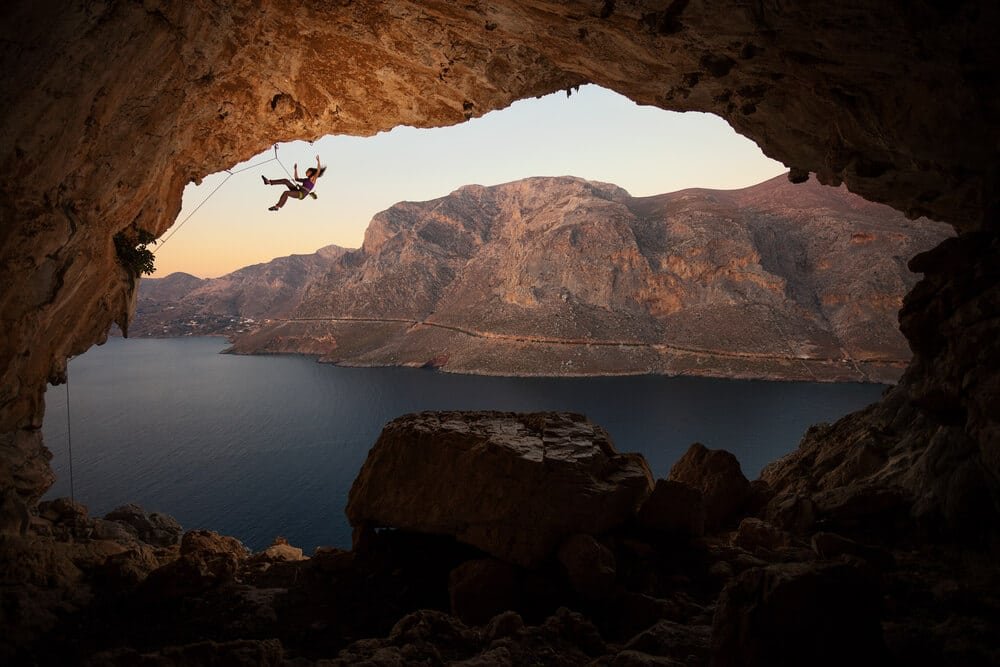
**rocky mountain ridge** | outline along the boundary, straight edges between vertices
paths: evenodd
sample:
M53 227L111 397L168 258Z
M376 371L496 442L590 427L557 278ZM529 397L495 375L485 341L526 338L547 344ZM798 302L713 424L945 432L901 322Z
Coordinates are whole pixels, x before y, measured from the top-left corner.
M694 189L649 197L634 197L618 186L570 177L538 177L490 187L469 184L436 201L399 203L373 217L360 250L327 247L313 255L282 258L201 283L179 275L142 283L135 334L224 333L236 337L233 350L242 353L307 353L340 364L434 366L467 373L573 375L658 372L676 374L831 380L894 380L911 354L895 322L902 296L917 281L904 260L948 236L947 226L908 222L902 214L834 188L808 183L795 185L782 175L753 187L729 191Z
M251 327L260 319L290 316L301 301L306 289L349 250L331 244L308 255L293 255L242 268L218 278L204 279L182 272L173 273L161 279L147 279L142 281L137 303L138 323L129 334L138 336L221 335L234 335Z

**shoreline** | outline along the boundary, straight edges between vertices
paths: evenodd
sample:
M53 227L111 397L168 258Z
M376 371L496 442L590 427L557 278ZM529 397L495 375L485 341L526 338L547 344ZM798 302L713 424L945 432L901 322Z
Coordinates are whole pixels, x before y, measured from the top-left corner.
M135 339L223 338L230 344L219 353L241 356L302 356L311 358L318 363L347 368L407 368L470 376L525 378L577 378L653 376L658 377L696 377L751 381L794 382L833 384L875 384L885 386L896 385L909 360L880 360L875 362L858 360L843 361L826 358L782 357L752 353L699 351L686 354L734 361L782 363L801 370L787 373L756 372L751 370L727 371L722 364L712 365L689 365L678 371L662 370L651 367L632 369L574 370L537 372L510 368L492 368L444 362L440 365L431 365L430 361L410 360L383 361L335 356L334 349L324 351L285 349L269 350L258 347L239 349L237 341L244 336L234 336L222 333L207 333L176 336L142 335L129 337ZM668 344L632 344L633 349L657 353L667 348L677 348ZM614 348L613 344L574 343L581 349ZM530 346L537 352L551 343L517 341L517 345ZM829 368L833 364L848 366L852 370L843 373ZM425 354L424 358L434 360L434 354ZM572 347L567 343L559 343L560 348ZM818 375L814 370L824 371Z
M684 372L676 373L660 372L651 369L598 372L535 373L486 369L450 369L445 366L439 367L431 367L415 362L387 363L324 359L322 354L306 352L256 350L258 351L237 351L230 347L219 352L236 356L298 356L311 358L318 363L343 368L402 368L476 377L543 378L577 378L626 377L691 377L743 381L791 382L831 384L856 384L894 386L897 382L880 379L860 379L856 377L812 377L806 378L799 375L780 376L748 373L744 374L729 374L717 369L705 369L699 372ZM907 362L899 362L901 372ZM163 339L177 337L158 337Z

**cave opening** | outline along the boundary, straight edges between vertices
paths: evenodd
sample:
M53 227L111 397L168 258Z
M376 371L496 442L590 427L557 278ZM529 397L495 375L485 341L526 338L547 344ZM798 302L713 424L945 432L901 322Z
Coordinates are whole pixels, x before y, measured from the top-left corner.
M538 655L561 655L570 663L650 661L650 656L702 664L996 664L997 517L1000 513L998 290L998 85L995 62L996 3L911 2L906 12L875 1L822 6L735 2L471 3L165 3L140 3L16 3L5 6L1 91L8 103L0 134L5 164L0 212L0 274L3 335L0 396L0 523L4 594L1 657L29 663L190 661L206 653L302 662L338 654L346 664L372 658L529 662ZM247 157L269 140L337 133L367 135L399 125L451 124L538 94L573 88L590 80L661 108L715 112L790 168L795 181L809 174L916 217L946 221L961 233L909 263L923 278L905 298L898 320L914 355L899 383L876 404L827 427L811 428L797 451L764 471L746 516L690 546L592 529L564 542L540 578L503 559L439 560L431 592L411 575L443 552L432 538L392 541L359 526L356 552L327 552L314 561L279 561L295 552L275 543L262 563L222 538L190 532L182 545L164 523L143 534L145 540L175 539L165 552L120 532L152 517L130 513L106 524L64 505L35 513L53 477L40 432L45 383L64 381L66 359L101 341L111 321L127 322L134 308L134 284L115 262L114 236L141 228L159 234L177 218L184 183ZM384 557L377 598L336 617L325 607L299 606L318 579L346 601L373 553ZM484 615L517 605L505 593L554 590L579 612ZM697 505L681 483L660 488L687 508ZM702 472L718 461L696 448L687 463ZM539 296L515 283L507 291L515 305ZM516 428L545 432L545 419L530 418ZM554 420L571 434L585 427Z
M401 379L412 395L449 393L466 399L415 401L366 380L365 396L386 392L401 413L429 409L564 409L587 414L609 430L621 449L642 451L661 477L692 441L735 452L750 477L793 448L808 425L838 418L875 400L909 360L905 343L895 330L894 313L910 285L903 260L938 240L887 207L868 205L834 187L789 184L784 168L714 115L645 109L606 89L586 85L570 96L560 92L443 129L400 128L372 138L329 137L279 146L187 186L178 224L164 232L157 274L141 283L130 338L228 336L239 352L266 353L293 321L343 317L364 320L347 328L378 327L401 316L418 318L421 326L462 328L464 335L536 337L539 353L504 347L488 359L452 339L397 344L399 332L311 331L277 351L308 354L341 364L416 366L431 364L458 372L521 375L693 375L776 380L779 384L656 384L622 381L610 388L550 389L566 398L546 402L530 381L520 388L527 401L501 385L497 402L478 386L422 392L418 379ZM332 533L300 529L306 518L267 503L288 488L333 485L333 499L291 494L319 525L325 515L341 516L347 490L380 426L398 415L385 409L356 429L346 415L324 426L327 433L351 433L330 447L349 451L318 465L324 444L314 429L296 430L311 415L286 404L268 405L264 424L252 422L252 401L299 394L294 386L223 374L208 394L200 393L215 363L200 349L129 350L118 340L92 355L111 367L100 371L90 359L78 360L77 425L77 487L84 502L100 515L130 501L180 517L184 526L203 526L241 537L257 550L280 532L301 547L350 544L346 523ZM505 285L450 277L426 287L435 293L422 309L400 311L380 293L397 289L393 274L365 278L375 286L349 304L312 303L297 317L306 290L356 290L358 285L324 282L323 273L357 265L403 263L402 280L409 283L443 252L458 256L451 273L491 252L533 255L513 267L492 266L490 273L508 273ZM318 185L319 201L293 202L278 214L264 210L275 196L259 179L310 164L318 153L331 168ZM418 261L361 247L366 225L386 227L384 212L403 200L438 203L427 214L372 236L413 235L427 243L407 249ZM58 480L45 498L67 495L66 397L52 390L44 430ZM500 196L518 203L499 210L448 199L465 187L506 188L520 188ZM477 248L458 248L453 240L476 225L497 228L531 216L527 232L481 230ZM585 275L596 262L612 263L616 272L643 271L637 280L602 272L588 282ZM326 339L353 341L367 336L367 346L341 356ZM843 388L780 384L783 380L863 383ZM273 328L268 343L244 342L261 326ZM514 307L505 320L484 314L504 305ZM448 305L456 284L472 296ZM636 269L613 258L630 254L642 264ZM602 404L601 391L628 398ZM602 353L623 339L626 352ZM542 318L567 322L561 329L549 328ZM497 304L475 290L500 293ZM561 182L561 176L586 177L584 182ZM604 295L605 282L622 294ZM564 265L566 253L584 258ZM212 398L231 393L232 404ZM281 463L298 455L298 467ZM204 366L186 364L194 354ZM664 414L656 423L642 415Z
M516 102L508 107L453 125L434 128L399 126L371 137L333 136L277 144L282 165L269 161L276 156L270 148L228 168L239 173L216 193L208 197L226 178L228 170L207 175L185 187L179 222L205 203L178 234L176 223L162 233L161 238L171 237L169 250L159 255L157 278L179 270L206 278L288 254L306 254L331 243L348 248L360 248L366 227L375 214L401 201L426 201L443 197L465 185L491 186L537 176L571 176L618 185L634 196L649 196L691 188L735 189L755 185L788 170L780 163L765 156L752 141L740 135L716 114L670 111L638 105L618 93L593 84L581 86L569 95L561 91ZM277 216L266 210L278 193L260 189L260 176L288 178L295 162L303 174L318 153L330 168L316 189L323 199L285 208ZM223 265L211 261L218 248L224 248L233 259Z

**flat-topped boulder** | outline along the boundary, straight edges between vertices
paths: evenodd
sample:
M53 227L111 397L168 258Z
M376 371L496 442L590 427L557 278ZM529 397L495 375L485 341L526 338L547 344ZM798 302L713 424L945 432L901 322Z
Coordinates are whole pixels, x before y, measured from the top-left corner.
M401 416L386 425L353 484L346 512L352 526L391 527L424 533L449 535L503 560L531 568L550 556L564 539L575 534L599 535L632 518L652 489L652 475L642 455L618 453L606 431L581 415L566 413L426 412Z

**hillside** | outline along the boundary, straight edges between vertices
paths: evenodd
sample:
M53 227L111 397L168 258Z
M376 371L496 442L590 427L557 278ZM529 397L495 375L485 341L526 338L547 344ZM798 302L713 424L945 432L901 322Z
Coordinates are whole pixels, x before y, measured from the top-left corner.
M290 316L299 304L308 286L325 274L347 250L336 246L327 246L310 255L293 255L246 267L215 279L201 279L186 273L173 273L161 279L146 278L140 283L135 320L130 330L131 336L159 336L236 334L247 330L263 319Z
M812 181L795 186L782 176L749 188L730 191L692 189L640 199L613 185L574 178L531 178L494 187L467 185L442 198L426 202L401 202L373 217L360 250L326 249L314 256L286 258L241 270L175 297L191 281L171 275L151 293L141 288L142 307L152 309L161 291L198 312L272 320L234 341L234 352L306 352L337 363L368 365L432 365L456 372L565 375L656 372L730 376L834 380L865 379L891 381L911 354L895 322L901 298L918 278L905 267L909 257L940 242L949 228L908 221L898 212Z

